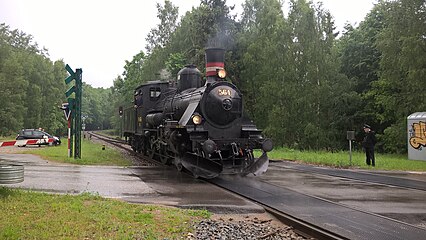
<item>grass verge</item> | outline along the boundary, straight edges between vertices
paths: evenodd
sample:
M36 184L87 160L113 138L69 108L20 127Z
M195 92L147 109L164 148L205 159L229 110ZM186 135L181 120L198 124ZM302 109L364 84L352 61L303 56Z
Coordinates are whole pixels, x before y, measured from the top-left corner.
M82 139L81 154L81 159L67 158L67 144L66 140L59 146L44 147L40 149L29 150L22 153L34 154L40 156L45 159L57 162L70 163L74 164L87 165L106 165L127 166L131 165L131 161L124 158L122 154L118 151L114 149L106 147L106 149L102 151L102 145L94 143L86 139Z
M185 210L174 208L146 205L132 204L110 199L106 199L86 193L77 196L65 195L53 195L0 187L0 239L165 239L180 239L189 232L193 231L191 227L193 221L210 217L210 212L202 210Z
M306 163L330 166L349 167L356 167L366 169L396 170L411 171L426 171L426 161L408 160L406 155L386 154L375 153L376 163L375 167L368 166L365 162L365 153L357 151L352 153L352 163L350 166L349 157L349 152L342 151L338 152L316 151L302 151L290 149L278 148L267 154L270 159L279 160L289 160Z

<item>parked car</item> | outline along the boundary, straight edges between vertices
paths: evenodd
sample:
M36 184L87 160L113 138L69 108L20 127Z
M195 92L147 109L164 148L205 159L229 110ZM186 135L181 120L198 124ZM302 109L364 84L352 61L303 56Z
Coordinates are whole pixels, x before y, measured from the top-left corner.
M53 140L53 142L51 143L47 143L39 144L39 146L42 145L46 145L50 144L53 145L57 145L61 144L61 142L60 138L52 135L41 130L37 129L22 129L16 138L16 140L35 139L39 139L52 138ZM17 145L20 147L24 147L27 145Z

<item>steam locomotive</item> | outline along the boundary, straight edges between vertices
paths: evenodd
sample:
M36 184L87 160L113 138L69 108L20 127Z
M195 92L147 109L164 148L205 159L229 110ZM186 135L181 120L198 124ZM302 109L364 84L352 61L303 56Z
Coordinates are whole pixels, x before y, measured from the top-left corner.
M124 109L123 114L123 134L134 151L142 153L167 165L174 164L179 171L185 169L190 172L196 177L213 178L221 174L235 174L246 175L250 173L257 175L267 171L269 161L266 152L271 151L273 147L271 140L263 137L261 132L243 112L243 101L241 92L235 85L225 80L224 59L225 50L218 48L207 48L206 53L206 78L204 82L201 73L194 65L188 65L179 71L176 81L150 81L141 85L134 90L134 106ZM253 149L262 149L262 156L256 159L253 154Z

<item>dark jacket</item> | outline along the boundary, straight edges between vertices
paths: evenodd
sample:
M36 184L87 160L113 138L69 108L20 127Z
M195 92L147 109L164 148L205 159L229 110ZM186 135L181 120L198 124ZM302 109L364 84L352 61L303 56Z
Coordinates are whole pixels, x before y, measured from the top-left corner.
M376 143L376 139L374 131L371 131L367 133L366 134L362 143L362 146L365 148L373 148Z

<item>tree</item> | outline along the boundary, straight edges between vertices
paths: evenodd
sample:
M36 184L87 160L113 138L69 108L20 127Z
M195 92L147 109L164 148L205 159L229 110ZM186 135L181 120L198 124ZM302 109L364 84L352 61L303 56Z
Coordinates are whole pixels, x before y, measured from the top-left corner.
M204 58L205 54L204 50L208 47L220 47L230 49L234 46L235 37L237 30L236 23L233 16L230 15L230 7L226 5L226 0L207 0L201 2L197 8L193 8L191 12L187 12L183 17L171 39L170 43L167 47L167 55L165 56L165 60L173 53L179 53L184 54L184 58L188 60L189 62L198 66L204 66L205 62Z
M160 24L158 24L156 28L151 29L146 38L147 43L146 48L148 55L156 48L164 48L169 41L172 34L176 29L177 25L178 11L178 7L174 6L169 0L165 0L163 6L158 3L156 4L157 10L157 16L160 20Z
M95 88L83 82L83 91L82 114L84 121L86 130L111 129L110 116L118 111L114 111L113 106L110 101L111 97L111 89Z
M378 116L374 97L371 93L372 83L378 80L380 68L381 53L376 45L377 38L385 26L384 16L385 6L382 4L377 4L367 15L357 28L353 28L351 25L346 26L346 32L339 41L337 48L339 49L341 62L341 73L345 74L351 82L351 89L357 93L357 98L350 102L353 109L350 113L351 125L352 129L362 126L365 122L375 126L376 131L382 132L384 128L381 128Z
M424 1L420 0L400 0L387 3L382 3L386 9L384 17L386 25L377 40L377 46L382 54L380 65L381 70L379 79L374 83L373 88L370 94L373 95L376 102L380 121L388 126L384 131L384 135L382 139L385 144L385 150L392 151L401 152L402 149L406 150L406 135L401 133L406 131L405 125L406 117L413 112L422 111L426 110L426 102L422 100L426 98L426 92L422 86L426 86L426 60L424 56L426 55L426 6Z
M165 64L167 69L170 73L173 76L177 76L177 73L185 66L186 60L183 53L176 53L174 54L170 54L169 58L166 62Z
M337 109L342 97L348 86L347 78L343 75L339 73L339 64L334 48L336 33L334 33L334 26L333 19L330 13L323 9L321 5L316 6L302 0L290 2L290 10L288 21L290 32L291 43L289 46L290 55L288 63L292 72L292 79L288 95L292 97L287 106L291 109L288 121L292 126L291 142L284 142L288 145L294 145L300 148L311 148L316 149L334 147L339 146L343 126L341 119L337 114L342 112Z
M124 91L127 95L128 97L133 96L133 91L136 87L142 83L142 79L144 78L144 71L143 73L144 62L146 58L144 52L141 51L133 57L132 61L125 61L125 71L123 74L124 77L123 82Z
M287 119L286 111L282 109L287 107L291 96L287 94L288 86L292 78L291 76L292 72L289 68L289 46L291 42L288 26L284 20L280 2L275 0L249 0L244 5L244 10L242 20L241 32L238 37L238 45L237 57L239 60L237 73L240 77L237 83L243 93L247 112L255 121L258 126L262 128L266 128L266 132L272 137L277 145L285 144L282 136L288 136Z
M0 46L0 103L0 135L6 136L10 135L23 127L24 113L27 110L24 107L24 100L26 91L21 91L29 85L23 75L23 69L20 63L20 59L19 54L13 51L13 48L3 43Z
M36 43L33 43L32 36L16 30L12 30L4 24L0 24L0 102L0 135L9 135L16 132L21 128L36 128L41 127L54 133L57 132L64 123L61 113L57 107L64 99L64 68L62 62L57 62L53 64L50 60L46 49L39 49ZM62 67L62 72L58 71L58 67Z

